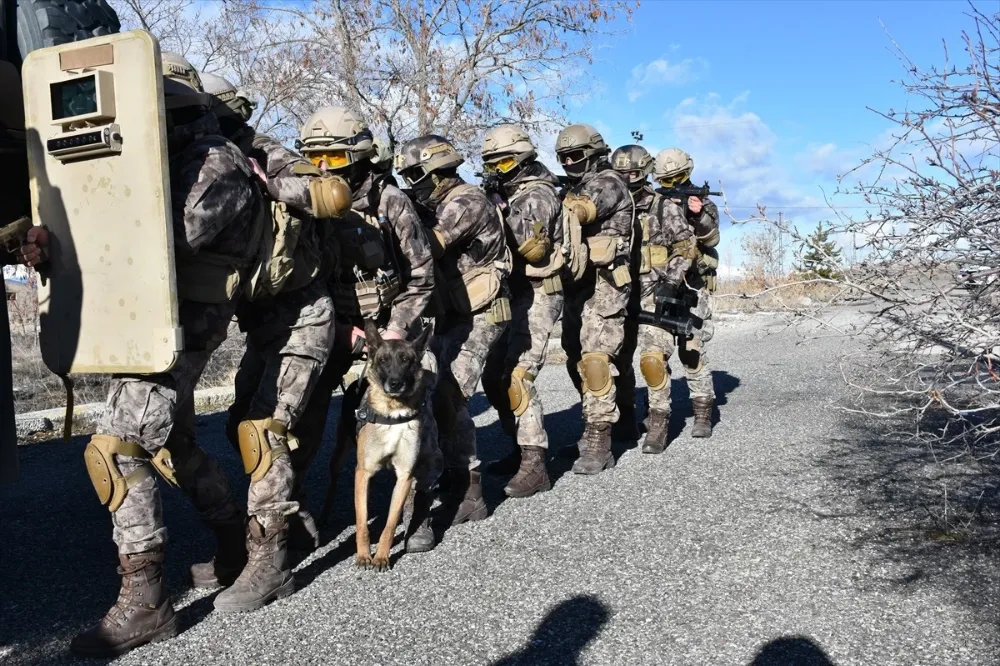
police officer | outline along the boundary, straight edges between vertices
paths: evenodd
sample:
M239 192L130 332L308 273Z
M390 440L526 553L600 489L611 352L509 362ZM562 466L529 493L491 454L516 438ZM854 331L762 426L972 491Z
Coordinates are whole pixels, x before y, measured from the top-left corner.
M84 656L111 656L176 633L177 622L163 582L164 546L167 536L155 474L185 490L206 524L216 530L225 525L243 530L243 511L234 499L225 476L215 461L196 445L193 390L211 354L225 338L240 295L235 274L245 279L256 258L266 219L263 201L253 181L253 169L237 147L219 135L219 125L209 110L210 98L202 92L195 77L177 71L169 55L164 60L164 95L167 112L171 191L180 322L184 333L184 349L171 371L155 375L114 375L101 421L85 452L86 465L104 503L111 509L123 583L118 599L97 625L72 639L71 650ZM111 479L111 492L102 492L104 479Z
M412 201L394 185L384 152L380 157L369 126L356 112L340 107L324 107L317 110L303 126L298 147L317 169L341 176L350 186L352 200L350 209L330 230L325 253L330 266L328 283L337 311L338 332L334 360L323 374L306 414L301 439L305 455L297 465L302 475L321 444L332 392L355 361L365 352L364 328L366 319L376 322L384 339L414 339L422 329L422 316L434 292L434 269L431 247ZM440 475L440 453L434 450L415 471L415 496L409 499L405 518L407 552L423 552L435 547L429 517L432 498L430 491ZM434 362L428 354L424 367Z
M534 383L545 362L550 336L563 311L562 204L557 190L558 180L537 158L536 148L522 128L511 125L502 125L486 133L482 149L483 170L500 185L492 194L498 197L503 211L509 245L517 250L513 253L514 267L510 279L513 318L502 344L495 345L488 359L483 378L484 391L498 410L505 432L516 433L517 452L504 460L510 473L517 472L504 489L509 497L526 497L552 488L545 465L548 440L543 423L544 409ZM505 473L505 465L494 464L489 467L490 472Z
M666 286L675 294L679 289L696 253L692 231L681 215L676 215L677 205L652 189L647 178L654 168L654 160L642 146L628 145L615 150L611 159L613 167L627 178L636 209L638 244L638 261L634 263L638 278L635 292L639 299L641 308L648 311L655 309L654 297L657 289ZM670 381L668 361L674 347L674 334L660 328L642 325L637 327L637 339L625 342L629 352L623 355L619 367L625 377L623 366L627 364L631 383L622 393L628 392L633 403L635 382L632 371L632 357L637 344L641 351L640 368L648 388L648 411L645 423L646 435L642 450L646 453L660 453L666 448L670 410Z
M339 215L349 202L347 187L340 179L325 178L301 157L246 125L254 106L227 81L215 75L203 75L217 101L213 109L225 134L250 158L268 195L273 230L266 267L258 274L252 297L241 303L236 313L240 327L247 335L247 345L235 379L235 400L229 411L227 431L252 478L247 508L251 516L246 540L250 559L230 588L216 597L216 609L247 612L290 593L294 586L288 554L290 525L299 526L301 548L310 549L318 546L318 532L310 514L295 501L301 485L294 471L293 458L298 441L294 433L328 358L334 339L334 306L321 275L321 253L316 220ZM224 554L240 546L231 542L224 549L220 540L220 555L213 564L193 566L191 575L196 585L231 582L233 570L225 566Z
M712 433L712 417L715 395L707 354L706 346L714 334L711 295L715 288L716 271L718 266L717 246L720 238L718 208L712 201L695 196L672 198L672 206L665 208L665 213L690 226L697 242L695 258L685 277L688 286L697 291L698 303L692 313L704 320L704 324L694 339L678 344L678 356L685 369L693 406L694 422L691 433L693 437L710 437ZM670 148L656 155L653 177L663 188L690 187L694 164L690 155L677 148Z
M468 410L468 402L478 386L489 351L501 336L511 318L507 281L511 264L503 224L494 205L479 188L464 181L456 171L464 160L449 141L439 135L427 135L405 142L396 157L395 169L410 188L416 201L427 213L425 220L438 272L435 336L432 345L440 370L435 397L435 411L445 469L443 478L445 514L452 514L451 524L484 519L487 515L487 507L483 498L474 424Z
M572 470L579 474L596 474L616 464L611 449L611 427L619 419L614 378L619 374L613 363L624 345L626 311L631 293L630 251L633 234L633 206L626 180L609 165L607 157L610 151L600 133L590 125L576 124L561 130L556 142L556 153L570 183L563 196L563 204L581 224L589 255L589 265L586 274L567 289L562 335L568 366L577 370L582 381L582 399L585 429L579 445L580 455Z

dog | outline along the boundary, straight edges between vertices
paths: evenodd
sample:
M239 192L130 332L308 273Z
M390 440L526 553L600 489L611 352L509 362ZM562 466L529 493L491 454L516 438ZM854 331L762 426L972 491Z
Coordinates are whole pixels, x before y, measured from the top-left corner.
M332 507L338 472L349 450L356 447L357 451L354 492L357 555L356 566L383 572L389 568L389 551L415 476L427 473L437 446L437 430L430 399L435 378L423 363L433 328L427 326L415 341L383 340L373 322L367 322L365 330L368 358L363 377L345 392L341 418L338 424L336 446L330 462L330 485L323 511L324 521ZM371 551L368 527L368 498L370 478L382 467L393 467L396 477L388 517L373 558Z

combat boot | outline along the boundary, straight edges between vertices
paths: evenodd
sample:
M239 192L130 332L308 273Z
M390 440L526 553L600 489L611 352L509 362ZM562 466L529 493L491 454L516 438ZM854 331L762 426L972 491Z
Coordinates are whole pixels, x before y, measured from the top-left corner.
M516 474L520 468L522 455L520 447L515 445L514 450L502 458L492 461L486 465L486 469L487 473L499 476L508 476Z
M514 498L528 497L536 493L550 490L552 486L546 468L546 449L533 446L527 446L522 448L521 462L518 472L503 490L508 496Z
M580 456L572 467L572 471L577 474L593 475L615 466L616 462L611 450L611 423L586 423L584 432L580 444Z
M317 525L311 513L300 506L299 511L287 517L289 526L288 546L290 550L306 554L313 553L320 545L320 537Z
M164 555L161 549L141 553L120 555L120 566L117 571L122 577L122 583L118 599L96 626L76 636L71 643L71 651L79 656L90 657L110 657L122 654L138 646L171 638L177 635L177 623L172 605L165 590L162 567Z
M405 533L405 553L412 553L428 552L434 548L436 544L435 537L431 523L430 515L433 498L432 492L415 490L410 493L404 506L403 522Z
M479 470L454 469L447 472L447 506L455 507L455 513L451 523L453 525L485 519L489 512L482 494L481 477Z
M659 454L663 452L667 446L668 442L668 429L670 412L661 410L656 410L650 409L646 422L646 437L642 447L642 452L649 454Z
M691 433L692 437L701 438L709 438L712 434L712 423L713 399L709 397L694 397L692 401L694 417L694 423Z
M252 517L249 523L247 539L248 563L234 583L215 598L214 609L224 612L254 611L275 600L287 597L294 592L294 579L288 559L287 542L288 525L284 517L276 520L265 529L256 517Z
M217 542L217 547L215 555L210 562L192 564L190 571L193 585L199 588L207 588L219 586L229 586L237 579L247 562L246 533L245 523L242 522L216 526L212 528Z

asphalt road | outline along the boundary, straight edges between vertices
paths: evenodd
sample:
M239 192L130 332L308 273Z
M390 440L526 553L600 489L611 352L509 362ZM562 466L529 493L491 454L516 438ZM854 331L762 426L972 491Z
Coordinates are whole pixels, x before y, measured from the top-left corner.
M995 547L930 542L915 514L892 504L904 495L877 493L888 481L907 486L902 455L875 456L875 431L836 409L843 391L834 362L844 341L828 338L800 344L790 332L766 334L768 318L720 323L711 350L721 417L712 440L690 439L690 404L682 382L676 382L675 440L663 456L647 456L623 443L617 468L593 478L566 473L569 461L554 460L554 491L524 500L503 500L503 479L489 478L487 488L492 516L484 522L453 528L432 553L400 557L389 573L360 572L353 567L353 513L346 471L334 523L323 533L327 544L297 567L298 593L253 614L224 616L211 611L212 594L191 591L183 580L189 564L211 555L212 541L178 491L165 491L165 515L169 528L168 577L184 631L177 639L135 650L116 664L488 664L508 666L536 664L789 665L958 665L1000 663L999 590ZM108 513L96 503L82 464L82 438L71 445L50 442L22 449L22 482L0 488L0 664L75 664L67 649L70 637L98 619L118 592ZM573 389L561 366L550 366L540 378L552 448L573 442L582 429ZM201 418L202 444L223 461L239 488L246 488L235 455L221 436L222 418ZM507 445L484 399L474 403L482 457L498 456ZM391 473L384 473L376 487L376 531L387 507ZM322 499L326 450L309 478L316 503Z

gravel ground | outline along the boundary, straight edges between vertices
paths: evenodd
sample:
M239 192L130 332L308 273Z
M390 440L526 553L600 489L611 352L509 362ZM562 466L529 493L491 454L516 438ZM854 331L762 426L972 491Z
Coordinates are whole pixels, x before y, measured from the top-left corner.
M875 432L835 409L843 391L834 363L842 341L825 339L799 344L789 332L767 334L767 317L721 322L711 352L722 417L711 440L690 439L690 405L683 382L676 382L675 440L662 456L646 456L622 444L617 468L593 478L566 473L570 461L555 459L555 490L526 500L503 500L503 479L487 479L490 520L449 530L435 552L399 558L390 573L358 572L354 567L349 470L339 485L339 508L324 536L328 543L297 567L298 593L251 615L222 616L211 611L212 595L187 589L183 574L191 563L210 556L212 541L178 491L165 491L165 513L172 539L166 566L184 632L175 640L135 650L116 664L494 664L831 665L1000 664L997 556L995 546L967 541L931 543L918 517L877 488L887 479L906 487L905 451L893 456L871 454ZM0 488L0 664L73 664L66 649L71 636L99 618L118 590L108 513L96 504L82 464L82 437L70 446L53 442L22 448L22 482ZM553 449L573 442L582 429L572 387L560 366L552 366L540 377ZM245 488L236 457L222 437L222 416L201 417L202 445L222 460L240 489ZM474 403L483 458L501 455L507 444L481 396ZM375 485L376 530L380 530L392 481L388 472ZM325 453L309 477L315 504L323 497Z

